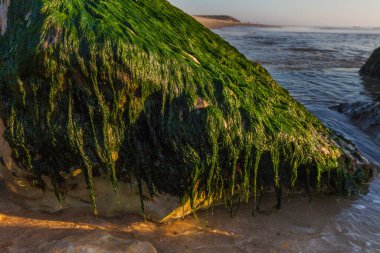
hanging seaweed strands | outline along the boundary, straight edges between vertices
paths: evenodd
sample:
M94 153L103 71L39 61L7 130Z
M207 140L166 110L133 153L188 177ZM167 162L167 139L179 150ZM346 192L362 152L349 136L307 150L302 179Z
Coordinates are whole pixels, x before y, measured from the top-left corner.
M342 150L343 139L337 138L317 119L275 82L263 67L248 60L233 47L190 17L164 0L111 1L93 0L60 1L56 0L2 0L0 7L2 27L0 39L0 83L2 130L11 154L2 153L3 160L14 161L11 165L4 162L14 186L22 177L29 190L40 187L47 194L53 190L59 202L50 201L44 205L71 207L73 191L79 196L84 185L90 197L81 197L91 203L94 210L102 213L106 205L133 206L126 211L135 211L137 204L144 211L153 209L149 205L175 197L186 212L211 205L214 201L256 198L260 189L275 187L280 198L282 188L292 189L307 188L309 192L318 190L351 193L369 176L369 169L357 158Z

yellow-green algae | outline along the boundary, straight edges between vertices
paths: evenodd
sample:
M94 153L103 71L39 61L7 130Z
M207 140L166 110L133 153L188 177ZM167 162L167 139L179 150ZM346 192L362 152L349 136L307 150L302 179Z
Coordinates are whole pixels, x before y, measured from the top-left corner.
M142 181L147 184L152 196L157 193L168 193L191 202L198 196L211 200L256 197L258 189L275 186L279 195L282 188L293 189L304 187L309 191L327 189L347 193L360 182L362 169L351 170L351 160L337 145L328 129L274 81L263 67L248 60L228 43L164 0L12 0L8 12L8 25L6 33L0 37L0 75L1 113L7 127L5 136L13 150L13 157L22 168L33 172L40 187L45 188L40 175L51 176L58 198L62 198L67 190L60 172L80 167L84 171L93 206L96 210L96 199L92 182L93 177L105 172L116 189L117 181L137 178L141 189Z

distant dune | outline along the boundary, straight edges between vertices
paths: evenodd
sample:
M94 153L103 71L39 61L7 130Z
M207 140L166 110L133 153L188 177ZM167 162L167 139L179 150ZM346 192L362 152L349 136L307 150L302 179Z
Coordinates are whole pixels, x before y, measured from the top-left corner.
M204 18L209 19L213 19L223 21L233 22L237 22L240 23L241 21L233 17L226 15L196 15L196 17Z
M265 27L281 27L279 26L267 25L263 24L253 23L242 22L239 20L233 17L226 15L194 15L193 18L196 18L195 19L206 27L210 29L215 29L224 27L235 26L246 26Z

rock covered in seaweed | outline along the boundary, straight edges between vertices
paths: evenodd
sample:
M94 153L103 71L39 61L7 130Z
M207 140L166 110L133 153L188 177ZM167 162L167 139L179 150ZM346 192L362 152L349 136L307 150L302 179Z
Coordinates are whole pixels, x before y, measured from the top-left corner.
M360 72L363 76L364 75L376 78L380 78L380 48L379 48L375 50L370 57L363 67L361 68Z
M228 43L164 0L113 1L91 0L72 1L44 0L12 0L9 6L4 7L7 24L0 39L0 75L1 117L5 125L4 134L8 150L4 173L18 183L21 176L12 170L24 171L28 186L54 192L63 207L67 206L67 196L79 185L87 185L89 196L87 200L97 210L97 196L102 196L102 190L97 190L98 178L107 178L116 198L130 196L120 185L129 183L135 186L143 211L146 205L165 194L177 197L190 210L220 199L231 199L238 195L246 199L257 194L257 188L274 187L278 190L284 187L290 189L306 187L308 191L321 189L347 192L359 182L357 175L361 168L352 168L352 159L338 147L329 130L273 80L264 68L248 60ZM69 175L78 171L83 175L83 182L72 186Z

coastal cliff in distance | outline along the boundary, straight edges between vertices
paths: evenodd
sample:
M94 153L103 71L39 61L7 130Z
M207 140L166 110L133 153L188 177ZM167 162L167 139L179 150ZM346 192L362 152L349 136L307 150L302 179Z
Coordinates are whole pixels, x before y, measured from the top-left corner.
M241 26L262 27L280 27L278 26L269 25L256 23L243 22L233 17L226 15L194 15L193 18L195 19L206 27L210 29L216 29L226 27L237 26Z
M363 75L376 78L380 78L380 48L379 48L375 50L370 57L363 67L361 68L360 73Z
M29 201L23 203L34 209L38 206L54 210L91 204L95 212L115 206L122 208L118 213L133 212L146 214L148 210L161 211L162 206L151 206L176 198L177 204L164 206L171 211L179 205L187 206L187 211L192 211L201 206L207 207L215 201L226 200L232 205L234 199L255 199L261 189L276 189L280 207L282 189L350 193L367 178L368 167L343 147L344 140L336 136L274 80L262 66L249 60L223 39L165 0L114 1L95 1L91 0L71 1L11 0L2 5L1 21L7 20L7 25L1 27L0 46L0 127L2 164L0 169L8 190ZM59 202L45 196L56 195ZM39 195L33 189L39 189Z
M240 23L241 21L233 17L226 15L196 15L195 17L203 18L212 19L223 21L231 22Z

